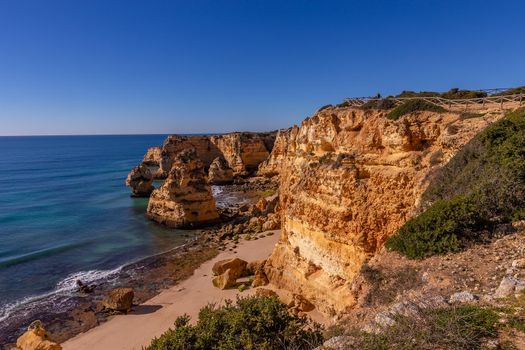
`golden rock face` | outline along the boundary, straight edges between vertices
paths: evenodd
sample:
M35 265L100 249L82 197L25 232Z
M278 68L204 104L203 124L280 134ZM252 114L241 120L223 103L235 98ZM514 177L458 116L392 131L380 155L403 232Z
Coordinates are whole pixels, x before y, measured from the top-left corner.
M182 152L174 159L172 167L165 182L157 189L153 191L148 202L147 217L170 227L184 228L189 227L195 227L209 224L219 221L219 216L216 207L215 201L212 195L210 187L207 182L203 164L198 158L196 151L192 148Z
M281 179L280 196L282 215L282 232L280 240L264 268L271 282L280 287L304 296L325 313L336 314L356 304L351 288L352 281L364 262L381 249L386 239L411 217L428 183L428 176L445 163L476 134L486 126L501 117L501 113L489 114L483 117L462 120L459 115L450 113L418 112L403 117L396 121L386 118L386 112L344 108L329 108L319 112L277 139L270 159L261 166L277 169ZM278 146L286 139L286 147Z

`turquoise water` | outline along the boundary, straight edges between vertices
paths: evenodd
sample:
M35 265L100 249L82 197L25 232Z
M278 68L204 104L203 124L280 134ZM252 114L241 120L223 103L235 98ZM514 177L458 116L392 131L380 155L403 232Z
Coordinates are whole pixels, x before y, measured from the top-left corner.
M165 135L142 135L138 136L75 136L53 137L0 137L0 238L0 323L26 304L38 305L35 300L56 293L66 293L74 288L74 280L94 281L110 277L123 265L141 258L166 251L182 243L185 239L181 231L167 229L144 219L147 200L132 198L124 183L128 171L140 161L148 147L162 144Z

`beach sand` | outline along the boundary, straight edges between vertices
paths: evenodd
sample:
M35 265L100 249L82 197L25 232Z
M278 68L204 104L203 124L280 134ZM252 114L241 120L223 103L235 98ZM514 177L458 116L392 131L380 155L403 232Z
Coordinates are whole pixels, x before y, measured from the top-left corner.
M160 335L173 325L177 317L187 313L195 321L198 317L199 310L208 303L220 303L227 299L234 300L239 293L237 289L223 290L213 287L211 270L214 263L220 260L235 257L250 261L268 258L279 237L279 231L275 231L274 235L251 241L241 241L236 248L236 253L226 251L197 268L191 277L157 295L143 304L136 306L135 310L127 315L119 315L100 325L67 341L63 345L63 350L140 350L144 346L148 346L153 338ZM325 323L321 315L315 312L310 316L317 321ZM242 297L255 293L256 289L250 289L243 292ZM286 292L276 291L281 295Z

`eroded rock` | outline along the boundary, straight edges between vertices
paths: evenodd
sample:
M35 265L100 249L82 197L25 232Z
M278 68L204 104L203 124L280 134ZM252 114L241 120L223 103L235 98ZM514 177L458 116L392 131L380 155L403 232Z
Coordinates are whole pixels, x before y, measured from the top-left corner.
M114 311L123 312L127 313L131 310L133 303L134 296L134 292L132 288L116 288L109 291L106 297L102 302L102 306L107 309Z
M233 170L229 166L226 160L222 157L218 157L214 159L209 168L208 175L208 182L213 185L224 185L233 183Z
M444 164L481 130L494 121L500 118L503 114L491 114L484 118L461 119L458 113L419 112L406 115L398 120L389 120L385 111L364 111L359 109L330 107L320 111L289 131L286 150L281 152L279 197L282 217L281 237L265 267L266 274L273 285L305 296L324 312L343 312L358 302L351 290L351 284L364 262L381 250L386 239L412 216L428 183L429 176ZM311 265L316 266L316 273L309 273Z
M179 154L175 160L169 173L168 177L162 186L152 192L148 205L146 217L170 227L183 228L197 227L215 223L219 221L219 217L214 199L212 195L210 187L207 182L203 164L198 158L195 149L187 149Z
M18 338L16 344L18 349L23 350L62 350L62 346L58 344L49 340L47 336L46 332L41 322L37 320L33 322L29 325L28 330L22 335Z
M213 266L212 269L213 274L217 276L222 274L228 270L231 270L237 278L247 275L247 267L248 263L242 259L236 258L227 259L216 262Z
M154 189L153 182L153 175L145 164L141 163L131 170L126 179L126 185L132 189L132 195L138 197L147 197L151 194Z

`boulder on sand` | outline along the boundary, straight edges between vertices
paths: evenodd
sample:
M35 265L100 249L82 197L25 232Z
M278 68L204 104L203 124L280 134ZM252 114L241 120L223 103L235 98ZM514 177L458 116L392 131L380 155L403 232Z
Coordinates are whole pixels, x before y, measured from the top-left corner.
M247 267L248 263L242 259L236 258L227 259L216 262L213 266L212 269L213 274L217 276L223 274L227 270L231 270L232 273L238 277L244 277L247 273Z
M102 302L102 305L107 309L114 311L124 312L126 313L130 311L133 304L134 292L132 288L116 288L109 291L106 297Z
M47 336L46 332L41 322L37 320L30 324L27 331L17 339L16 345L18 349L23 350L62 350L62 346L58 344L49 340Z
M237 278L240 277L234 273L231 269L227 269L225 272L213 278L212 282L214 286L220 289L226 289L235 287L237 282Z

